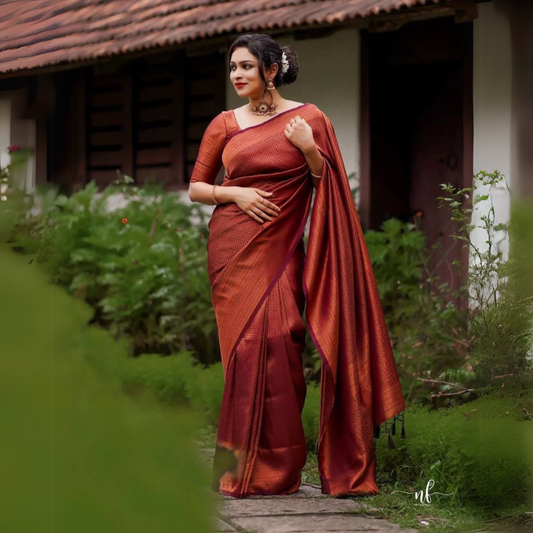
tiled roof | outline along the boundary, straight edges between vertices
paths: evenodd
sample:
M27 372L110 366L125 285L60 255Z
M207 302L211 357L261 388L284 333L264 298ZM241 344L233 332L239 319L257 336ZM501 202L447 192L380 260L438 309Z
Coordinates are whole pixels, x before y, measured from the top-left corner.
M230 33L241 33L319 24L336 24L352 19L424 4L440 3L447 0L186 0L17 0L0 4L0 73L10 72L70 62L79 62L151 48L168 46Z

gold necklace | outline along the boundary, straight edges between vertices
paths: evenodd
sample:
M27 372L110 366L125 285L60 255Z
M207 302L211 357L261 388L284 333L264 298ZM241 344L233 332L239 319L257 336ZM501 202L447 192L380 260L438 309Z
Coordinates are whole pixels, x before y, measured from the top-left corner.
M278 104L273 103L269 104L263 101L256 105L251 105L250 111L253 115L264 116L268 116L273 115L277 113L276 108L277 110Z

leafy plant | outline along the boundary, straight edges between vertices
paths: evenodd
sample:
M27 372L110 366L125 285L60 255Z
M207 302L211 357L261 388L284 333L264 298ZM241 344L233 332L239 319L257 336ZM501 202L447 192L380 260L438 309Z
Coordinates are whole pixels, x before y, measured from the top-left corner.
M464 390L452 383L453 392L445 392L446 395L465 397L467 393L486 391L491 388L530 385L533 381L530 353L533 339L533 310L531 299L524 298L517 286L518 281L517 272L520 268L520 255L516 253L506 258L504 252L496 244L498 234L502 232L505 239L509 238L509 223L496 223L496 215L491 194L493 188L503 184L509 190L505 176L498 171L491 173L482 170L474 178L473 188L458 189L448 184L441 185L447 196L439 198L441 205L449 209L452 218L459 226L458 232L451 237L464 242L463 247L468 249L470 257L468 274L466 282L470 301L467 337L471 339L467 365L471 375L471 387ZM483 233L486 239L483 246L478 245L473 236L474 231ZM470 194L474 196L473 207L469 207ZM480 209L488 204L484 212Z
M495 224L496 216L494 207L491 197L491 192L494 187L502 183L510 190L504 177L498 170L493 173L482 171L474 176L473 187L458 189L449 184L441 184L443 191L449 194L445 197L438 197L441 207L446 207L450 212L451 220L458 224L458 232L451 237L464 242L463 248L468 248L470 257L467 282L471 306L475 306L479 314L483 315L492 305L497 304L497 299L502 287L506 282L505 270L507 263L504 258L503 251L496 246L496 234L503 231L508 238L509 223L503 223ZM473 237L474 231L481 230L486 237L485 249L479 245ZM472 208L467 207L471 193L474 197ZM480 224L473 220L473 215L479 213ZM479 189L489 187L488 193L480 194ZM488 203L487 213L483 214L481 208ZM459 267L460 259L455 262Z
M366 231L365 237L371 258L397 362L399 372L408 404L417 401L427 403L430 399L427 389L417 378L422 375L437 375L443 368L460 366L465 356L464 346L461 342L465 323L464 312L454 304L462 290L452 291L447 283L439 283L432 257L437 253L445 253L437 245L429 252L424 234L414 223L407 223L393 218L384 222L380 231Z
M163 354L191 350L202 363L210 363L219 360L215 317L213 312L207 273L206 240L208 232L204 212L196 206L183 203L177 195L166 194L160 185L149 183L141 187L134 186L130 177L119 174L117 180L99 194L94 181L68 198L48 193L48 209L40 215L39 230L40 238L36 244L37 260L47 266L53 282L65 286L70 293L90 303L96 311L91 322L103 325L117 337L124 335L131 339L133 354L149 351ZM117 204L117 196L123 198L122 204ZM15 231L24 231L20 226Z

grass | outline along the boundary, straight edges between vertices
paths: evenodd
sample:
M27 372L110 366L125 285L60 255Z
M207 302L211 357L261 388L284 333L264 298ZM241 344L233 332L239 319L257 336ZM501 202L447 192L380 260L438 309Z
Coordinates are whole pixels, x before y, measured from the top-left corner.
M182 406L164 405L147 392L130 398L123 393L115 376L105 375L87 362L91 355L97 353L103 358L126 357L127 345L114 340L106 330L86 326L91 313L88 306L67 296L63 290L51 284L27 257L20 257L0 246L0 329L2 368L0 375L0 413L3 431L0 448L3 484L6 488L0 501L0 530L12 533L32 531L62 533L108 532L185 531L212 532L211 518L215 500L207 489L208 471L201 465L190 437L198 428L201 417Z

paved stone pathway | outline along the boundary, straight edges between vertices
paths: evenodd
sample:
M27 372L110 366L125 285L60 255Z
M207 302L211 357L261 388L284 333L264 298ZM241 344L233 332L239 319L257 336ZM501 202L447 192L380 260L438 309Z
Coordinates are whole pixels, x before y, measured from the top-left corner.
M295 533L328 532L343 533L364 531L369 532L414 533L420 531L413 529L402 529L398 526L382 519L360 516L352 512L361 506L356 500L346 499L336 499L321 493L320 487L302 482L300 489L291 495L275 496L252 496L241 500L222 495L217 496L218 509L215 527L217 532L280 533Z
M218 506L214 526L216 532L265 533L329 533L372 532L395 533L420 533L415 529L404 529L383 519L354 514L362 506L356 499L338 499L322 494L320 486L307 483L302 483L298 491L290 495L274 496L252 496L241 499L214 493ZM204 448L198 442L201 457L211 467L215 449Z

